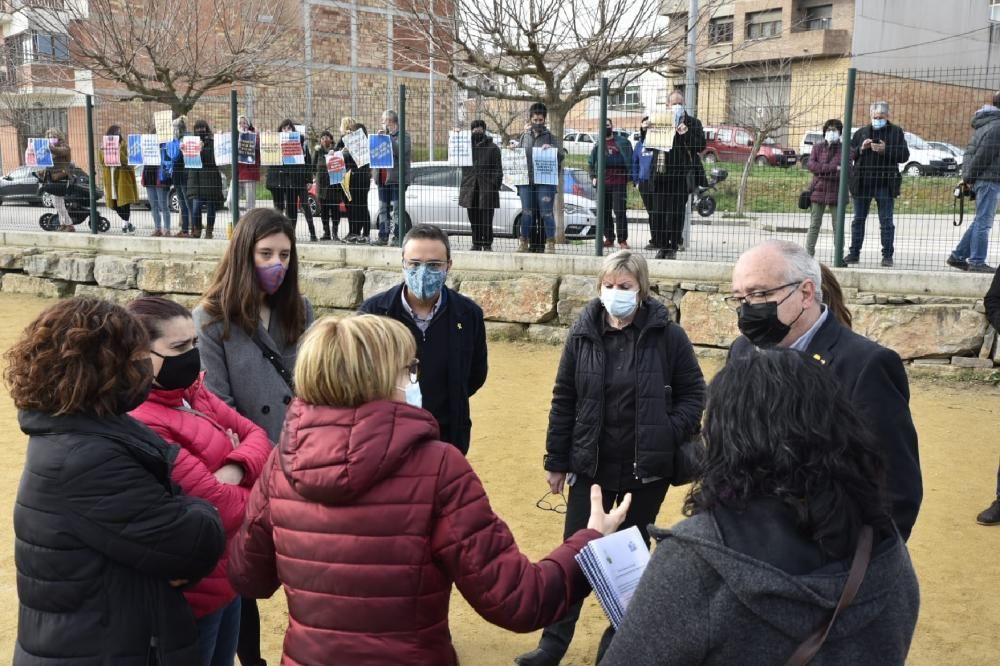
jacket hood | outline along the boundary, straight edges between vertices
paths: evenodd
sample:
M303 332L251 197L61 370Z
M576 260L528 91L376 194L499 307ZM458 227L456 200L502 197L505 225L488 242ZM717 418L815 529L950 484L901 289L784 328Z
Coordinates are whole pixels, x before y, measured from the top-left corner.
M976 111L971 122L971 126L973 129L977 129L995 121L1000 119L1000 109L997 108L990 105L986 105Z
M721 578L728 589L746 609L765 623L795 640L803 640L829 619L839 600L848 577L849 561L835 571L828 567L820 571L804 575L793 575L727 547L720 542L714 520L710 514L701 514L677 524L672 530L655 530L651 533L657 537L669 535L691 550ZM894 543L875 543L872 558L859 591L851 605L841 611L831 630L830 640L845 639L862 632L868 625L877 620L885 607L901 587L899 578L912 574L907 550L897 535Z
M357 408L343 408L311 405L296 398L289 407L281 437L278 455L282 470L291 487L304 498L329 505L348 504L383 480L393 475L416 447L439 440L439 427L430 412L399 402L384 400L367 403Z

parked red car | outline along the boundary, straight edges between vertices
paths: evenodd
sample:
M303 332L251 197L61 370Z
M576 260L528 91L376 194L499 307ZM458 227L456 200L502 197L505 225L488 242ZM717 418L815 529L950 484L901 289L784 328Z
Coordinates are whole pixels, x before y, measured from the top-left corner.
M718 125L720 126L705 127L706 147L702 153L704 163L709 164L719 161L736 162L745 162L750 154L753 145L752 134L749 130L734 125ZM768 137L764 141L754 162L760 166L775 166L786 167L796 164L797 157L795 149L781 147L774 139Z

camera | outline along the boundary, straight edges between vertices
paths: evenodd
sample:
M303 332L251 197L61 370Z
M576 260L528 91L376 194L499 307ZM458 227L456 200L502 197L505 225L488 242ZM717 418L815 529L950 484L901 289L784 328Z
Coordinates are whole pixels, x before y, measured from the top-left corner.
M975 200L975 190L967 183L963 181L956 185L953 192L953 196L955 199L959 199L963 197L967 197L971 200Z

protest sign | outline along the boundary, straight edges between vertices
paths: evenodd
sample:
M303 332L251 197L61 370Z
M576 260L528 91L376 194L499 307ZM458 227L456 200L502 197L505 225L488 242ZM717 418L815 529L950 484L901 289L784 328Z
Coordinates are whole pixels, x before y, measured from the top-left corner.
M532 157L534 176L534 183L538 185L558 185L558 149L554 147L547 148L532 148Z
M353 158L355 162L360 168L370 163L370 154L368 137L363 130L359 128L343 136L343 140L347 150Z
M529 184L529 180L525 150L524 148L503 148L501 152L503 176L503 183L514 190L518 186Z
M181 149L186 169L201 169L203 166L200 154L202 145L201 139L196 136L186 136L181 139Z
M102 136L102 153L105 166L121 166L120 151L120 136Z
M221 132L214 135L214 155L217 166L231 165L232 161L232 134L229 132Z
M34 147L34 140L29 140L26 147L25 154L25 165L34 167L38 166Z
M381 134L369 135L369 141L370 163L372 168L379 168L390 169L394 167L392 145L390 136Z
M34 138L29 140L33 145L36 165L40 167L54 167L54 162L50 147L50 142L48 138Z
M173 122L172 113L169 109L164 111L155 112L153 116L156 129L156 134L160 142L167 142L173 139Z
M266 166L277 166L282 165L280 143L280 138L277 132L262 132L260 135L260 141L261 163Z
M326 162L330 185L335 185L340 184L343 180L346 168L343 153L339 151L327 153Z
M256 145L257 137L256 133L249 132L247 133L240 133L239 137L238 152L238 159L240 164L252 165L256 163Z
M473 166L471 143L471 131L467 130L460 130L458 131L449 131L448 156L448 164L456 166Z
M298 132L281 132L280 136L281 164L286 165L304 165L305 163L303 150L301 142L301 134Z
M647 129L645 141L643 143L643 147L649 149L655 149L667 152L671 149L675 133L675 128L671 125L666 126L651 126Z
M135 134L130 134L127 136L128 158L128 165L133 166L140 166L144 164L142 152L142 144L141 135Z
M158 135L154 134L143 134L141 137L141 145L142 161L144 165L152 165L157 166L161 164L160 149L160 141Z

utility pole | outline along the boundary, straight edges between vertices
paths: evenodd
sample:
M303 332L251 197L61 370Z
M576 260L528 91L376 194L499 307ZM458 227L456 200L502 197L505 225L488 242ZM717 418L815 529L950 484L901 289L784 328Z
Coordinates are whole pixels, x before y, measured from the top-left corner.
M697 27L699 12L699 0L689 0L689 5L687 33L687 55L685 89L685 99L688 112L692 117L697 117L697 74L696 55Z

